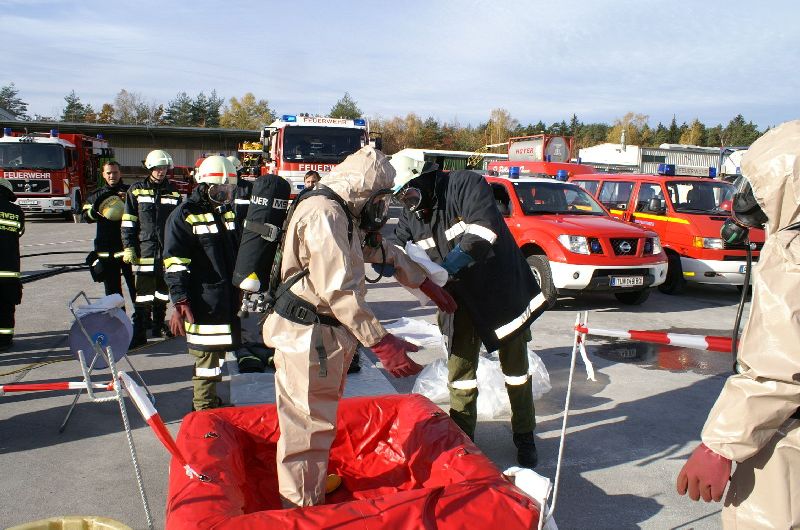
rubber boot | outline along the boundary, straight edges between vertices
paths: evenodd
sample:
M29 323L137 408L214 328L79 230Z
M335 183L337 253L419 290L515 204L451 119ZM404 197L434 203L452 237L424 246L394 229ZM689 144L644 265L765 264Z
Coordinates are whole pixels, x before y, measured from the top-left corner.
M165 321L166 311L166 304L158 303L154 303L152 313L151 336L155 338L172 337L172 335Z
M133 316L133 334L129 348L132 349L147 344L147 336L146 334L149 322L150 307L145 306L137 306Z
M513 433L513 441L518 450L517 457L518 464L522 467L531 469L535 468L538 462L538 456L533 431L525 433Z

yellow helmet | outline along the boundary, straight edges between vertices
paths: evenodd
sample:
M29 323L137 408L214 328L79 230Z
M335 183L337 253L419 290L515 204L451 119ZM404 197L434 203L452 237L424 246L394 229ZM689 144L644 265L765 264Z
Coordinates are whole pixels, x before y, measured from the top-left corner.
M147 156L144 162L145 169L151 170L156 167L166 166L170 168L174 167L173 160L170 154L163 150L152 150Z
M120 221L124 212L125 205L118 195L114 194L103 200L99 206L99 213L105 218L111 221Z

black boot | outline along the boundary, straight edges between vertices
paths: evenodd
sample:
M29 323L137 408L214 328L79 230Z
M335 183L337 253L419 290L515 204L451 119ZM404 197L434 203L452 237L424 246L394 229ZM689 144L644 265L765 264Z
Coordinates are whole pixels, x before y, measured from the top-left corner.
M533 431L525 433L513 433L513 441L518 450L517 457L517 461L520 466L526 468L535 468L538 462L538 457Z
M153 306L152 315L153 313L151 328L151 336L155 338L171 337L173 336L165 321L166 311L166 304L156 303Z
M147 334L146 336L149 320L149 307L136 307L133 317L133 334L129 348L132 349L147 344Z

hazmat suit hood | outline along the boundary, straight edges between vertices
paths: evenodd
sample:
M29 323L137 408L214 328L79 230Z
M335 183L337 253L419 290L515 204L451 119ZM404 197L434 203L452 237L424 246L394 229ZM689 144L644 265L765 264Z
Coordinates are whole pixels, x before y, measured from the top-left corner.
M344 200L353 216L358 217L367 201L373 192L378 190L392 187L395 171L389 162L389 157L370 146L366 146L349 156L330 173L322 178L320 183L326 186L339 195Z
M742 173L750 182L756 200L768 218L767 226L768 234L774 234L779 230L800 221L800 120L794 120L783 124L769 131L752 144L742 159Z

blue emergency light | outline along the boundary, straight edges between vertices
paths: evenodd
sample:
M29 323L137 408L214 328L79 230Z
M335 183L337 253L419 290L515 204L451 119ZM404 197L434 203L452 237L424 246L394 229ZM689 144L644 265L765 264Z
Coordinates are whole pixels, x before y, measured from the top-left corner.
M104 137L103 133L98 133L96 137L98 138L96 139L102 139L100 140L104 139Z
M56 129L51 129L50 132L50 136L54 138L58 137L59 135L59 131Z
M717 169L714 167L709 167L709 177L712 178L716 178L717 174Z
M364 119L355 119L354 122L355 126L366 126L366 120Z
M509 167L509 178L512 179L518 179L520 175L520 167L516 166L513 166Z
M676 169L674 164L659 163L657 173L664 176L674 176L676 173Z
M298 120L297 119L296 115L283 115L282 117L282 121L287 122L295 122Z
M565 183L568 179L569 174L567 170L561 169L559 169L556 174L555 179L559 181L564 181Z
M12 134L12 129L9 127L7 127L3 129L3 135L6 136L11 136Z

